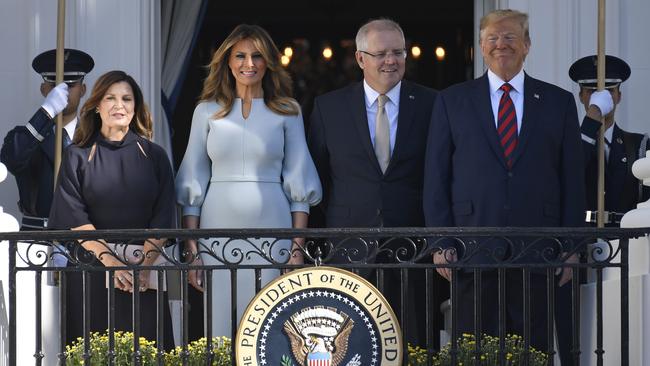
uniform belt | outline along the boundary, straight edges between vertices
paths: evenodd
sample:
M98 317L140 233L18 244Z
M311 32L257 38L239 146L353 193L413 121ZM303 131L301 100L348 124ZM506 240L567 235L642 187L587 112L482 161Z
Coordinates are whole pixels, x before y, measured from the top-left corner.
M613 212L609 211L604 211L604 224L620 224L621 219L624 215L624 213ZM598 211L589 211L589 209L586 213L585 221L589 223L597 223Z
M46 217L40 217L30 216L24 215L22 219L22 226L23 228L43 230L48 228L48 218Z

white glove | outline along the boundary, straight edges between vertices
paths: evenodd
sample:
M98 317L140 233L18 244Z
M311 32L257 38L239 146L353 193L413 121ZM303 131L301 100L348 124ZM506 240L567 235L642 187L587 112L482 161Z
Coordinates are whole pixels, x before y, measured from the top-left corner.
M46 97L45 100L41 106L49 115L49 116L53 118L61 112L67 106L68 102L68 94L69 96L68 85L65 83L61 83L51 90Z
M613 110L614 105L612 97L608 90L597 91L593 92L591 96L590 95L589 105L594 105L600 109L602 117L608 114Z

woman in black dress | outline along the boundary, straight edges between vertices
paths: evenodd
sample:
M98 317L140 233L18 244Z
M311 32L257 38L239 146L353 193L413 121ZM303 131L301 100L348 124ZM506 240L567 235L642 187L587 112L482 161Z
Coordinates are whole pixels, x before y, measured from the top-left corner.
M98 79L89 98L82 108L79 123L71 146L65 151L52 204L49 222L50 228L78 230L171 228L175 227L175 206L172 170L165 151L150 140L152 135L152 120L139 87L132 77L121 71L110 71ZM155 342L157 313L155 284L150 281L150 271L139 271L139 289L133 289L134 278L131 271L117 270L114 277L115 290L115 330L132 331L132 292L140 291L140 335ZM83 334L81 275L68 275L67 343ZM91 280L91 307L91 331L103 331L108 328L106 274L96 271ZM110 267L124 265L115 257L107 254L107 244L102 241L85 241L70 248L73 257L96 256L93 265ZM138 243L146 254L143 265L151 265L163 258L158 256L163 239L151 239ZM173 345L169 306L164 306L164 347L169 350Z

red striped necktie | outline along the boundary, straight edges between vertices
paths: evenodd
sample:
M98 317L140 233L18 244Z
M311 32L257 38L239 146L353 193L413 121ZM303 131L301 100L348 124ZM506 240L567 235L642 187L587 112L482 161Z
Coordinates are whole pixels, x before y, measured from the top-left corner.
M503 149L505 158L508 168L511 168L513 153L517 144L517 120L515 106L509 94L513 87L508 83L504 83L500 88L503 92L499 103L498 112L497 127L500 143Z

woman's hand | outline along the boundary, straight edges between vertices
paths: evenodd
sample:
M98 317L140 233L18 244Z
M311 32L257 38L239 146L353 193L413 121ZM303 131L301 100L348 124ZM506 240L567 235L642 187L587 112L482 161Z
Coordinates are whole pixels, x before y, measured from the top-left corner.
M114 275L114 280L115 288L128 292L133 292L133 275L132 271L126 270L115 270ZM119 260L113 254L108 252L104 246L104 249L97 252L98 258L104 266L108 268L113 267L121 267L126 265ZM103 247L103 244L97 243L98 245ZM98 246L96 249L100 249Z
M192 286L199 291L203 292L204 290L203 285L203 281L204 271L199 269L193 270L188 271L188 283ZM198 255L195 260L190 265L197 266L201 266L203 265L202 261Z
M114 280L115 288L128 292L133 292L133 272L126 270L116 270L114 274Z
M198 247L196 239L187 239L185 242L185 261L188 262L192 266L202 266L203 264L198 252ZM188 283L198 290L198 291L204 292L203 281L204 271L192 269L188 273ZM197 229L200 225L199 216L187 215L182 217L182 227L189 229Z
M191 261L190 266L202 266L203 264L200 256L198 253L197 244L196 240L188 239L186 242L186 261ZM188 273L188 283L193 286L197 290L202 292L204 291L203 282L204 271L200 269L191 269Z
M152 284L148 283L150 282L150 275L151 271L149 270L142 270L140 271L139 272L139 288L140 292L144 292L148 290Z
M122 267L126 265L116 258L117 253L112 252L104 241L90 240L80 240L79 243L87 250L93 253L100 262L107 268L114 267ZM114 280L115 288L125 291L132 292L133 288L133 274L127 270L115 270L114 275ZM72 228L72 230L84 231L88 230L96 230L93 224L85 224L78 227Z
M304 264L304 255L302 249L304 245L305 238L294 238L292 246L290 252L290 257L288 261L287 260L287 265L300 265ZM281 271L282 275L291 271L291 269L286 268Z
M290 257L287 264L294 265L300 265L304 264L304 252L303 254L305 239L303 238L294 238L292 242L293 243L291 248Z

